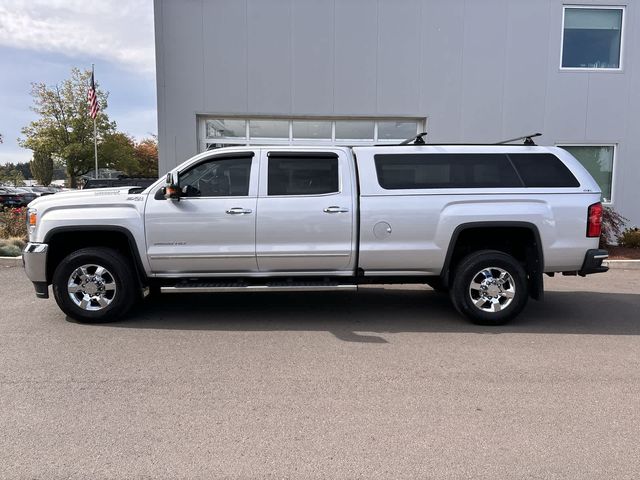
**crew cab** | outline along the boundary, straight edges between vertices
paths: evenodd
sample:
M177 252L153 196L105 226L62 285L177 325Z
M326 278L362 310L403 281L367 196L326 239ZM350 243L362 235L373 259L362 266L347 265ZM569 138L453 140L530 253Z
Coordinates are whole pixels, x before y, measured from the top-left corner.
M492 325L503 324L522 311L530 297L539 301L543 296L543 274L587 274L607 271L602 264L608 252L598 249L602 212L600 188L581 164L564 149L531 145L413 145L356 147L316 146L248 146L217 149L194 156L145 189L127 187L62 193L32 201L28 210L29 241L23 256L26 272L40 298L48 298L50 284L59 307L69 316L84 322L115 320L126 313L143 292L161 293L355 290L362 284L427 284L450 295L454 308L477 324Z

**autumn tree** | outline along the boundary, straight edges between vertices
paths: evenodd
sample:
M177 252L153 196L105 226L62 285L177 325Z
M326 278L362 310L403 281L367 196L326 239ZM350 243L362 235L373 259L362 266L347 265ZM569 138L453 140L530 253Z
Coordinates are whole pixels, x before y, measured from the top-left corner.
M87 105L87 93L91 74L90 70L82 71L74 67L71 72L71 77L54 86L48 86L43 83L33 83L31 92L34 102L32 109L40 117L22 129L23 138L19 140L21 146L37 152L50 152L53 158L63 162L71 186L75 187L79 176L94 169L94 153L93 120L89 115ZM96 92L100 109L96 119L98 141L115 131L115 122L110 122L106 113L108 93L101 90L96 82Z
M32 176L38 181L38 183L44 186L48 186L51 182L53 177L53 172L54 166L52 157L48 152L34 151L33 158L30 163Z
M154 137L143 139L143 140L136 144L135 149L135 153L138 163L138 175L149 177L158 177L158 150L157 139Z

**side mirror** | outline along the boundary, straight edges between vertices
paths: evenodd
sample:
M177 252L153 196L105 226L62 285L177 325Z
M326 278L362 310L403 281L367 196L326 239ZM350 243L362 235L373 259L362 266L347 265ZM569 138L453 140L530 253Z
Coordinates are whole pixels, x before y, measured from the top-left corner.
M181 193L179 182L179 178L177 173L168 173L166 178L165 193L165 198L173 200L179 200Z

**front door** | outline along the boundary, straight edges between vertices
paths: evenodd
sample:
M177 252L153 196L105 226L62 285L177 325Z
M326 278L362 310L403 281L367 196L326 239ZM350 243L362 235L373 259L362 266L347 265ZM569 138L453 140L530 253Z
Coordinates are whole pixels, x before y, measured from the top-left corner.
M291 272L295 273L345 272L354 270L354 216L355 205L352 172L345 152L341 150L324 152L310 151L264 150L261 159L261 172L256 233L256 248L259 270L263 272Z
M253 151L238 153L215 154L188 167L179 174L181 188L185 195L178 200L168 200L163 197L149 197L145 211L145 224L148 259L153 273L159 274L182 273L214 273L231 272L244 273L257 271L255 248L255 226L258 183L258 160Z

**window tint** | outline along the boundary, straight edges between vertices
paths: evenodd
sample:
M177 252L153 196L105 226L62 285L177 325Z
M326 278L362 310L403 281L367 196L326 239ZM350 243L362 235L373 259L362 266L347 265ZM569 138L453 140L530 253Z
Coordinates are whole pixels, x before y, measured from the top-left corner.
M270 157L268 163L268 195L306 195L331 193L339 191L338 159L334 157L312 158L299 157Z
M247 196L249 192L249 184L252 159L250 157L242 158L213 159L196 166L180 176L180 185L187 197L233 196Z
M579 183L568 168L554 155L546 153L510 153L509 157L518 171L526 187L578 187Z
M521 187L522 184L505 154L381 154L375 156L376 171L380 185L386 189L462 188L494 188Z

